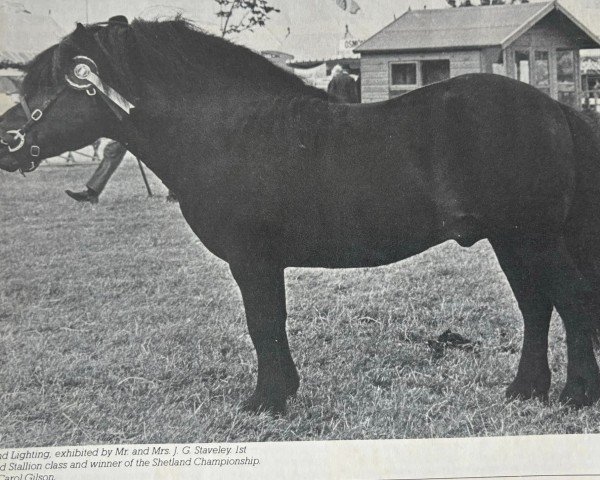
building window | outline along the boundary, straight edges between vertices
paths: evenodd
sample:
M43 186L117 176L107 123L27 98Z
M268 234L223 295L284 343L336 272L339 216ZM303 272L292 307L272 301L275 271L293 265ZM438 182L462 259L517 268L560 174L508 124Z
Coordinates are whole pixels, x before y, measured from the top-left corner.
M408 90L449 79L450 77L450 59L437 59L435 60L423 60L412 62L390 64L391 74L391 88L397 90L404 90L403 94Z
M413 87L417 86L417 63L395 63L391 65L391 86L408 86Z
M574 52L570 50L557 50L557 79L559 83L575 84L575 63Z
M421 61L421 72L422 84L423 86L434 83L449 79L450 77L450 60L433 60L431 61Z
M515 51L516 79L528 84L531 82L530 73L530 66L529 51Z
M549 51L535 51L534 56L534 64L533 79L536 87L548 95L550 95L550 76Z
M575 52L572 50L557 50L557 71L558 93L558 100L561 102L574 107L578 106L578 99L576 89L576 65Z

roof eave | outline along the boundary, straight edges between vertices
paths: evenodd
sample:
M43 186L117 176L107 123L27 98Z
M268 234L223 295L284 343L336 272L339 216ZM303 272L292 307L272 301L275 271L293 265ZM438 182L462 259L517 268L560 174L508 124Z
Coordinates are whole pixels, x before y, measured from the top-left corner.
M600 39L594 34L578 20L566 9L555 0L546 5L544 8L539 11L503 40L501 45L503 49L507 48L509 46L518 38L531 28L537 23L554 10L561 12L564 15L574 24L591 38L600 48Z
M501 45L503 49L507 47L512 43L518 38L531 28L538 22L556 8L556 2L552 1L543 8L537 12L524 23L504 39L502 40Z
M353 50L356 53L364 54L391 53L395 53L432 52L460 51L471 50L478 50L496 47L500 48L502 46L497 43L492 43L488 44L464 45L455 46L441 47L415 48L417 47L408 48L401 48L403 47L395 48L392 47L388 48L377 48L359 49L357 48Z
M592 48L600 48L600 37L597 36L592 32L565 8L559 3L556 3L556 9L564 15L573 23L587 35L591 40L597 44L597 46Z

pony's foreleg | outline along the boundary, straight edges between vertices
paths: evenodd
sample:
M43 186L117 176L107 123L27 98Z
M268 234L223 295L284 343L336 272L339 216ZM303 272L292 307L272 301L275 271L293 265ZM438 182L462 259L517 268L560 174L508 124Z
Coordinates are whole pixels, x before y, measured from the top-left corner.
M522 352L516 377L506 390L507 397L511 399L522 399L539 398L543 400L547 400L551 382L551 373L549 368L547 355L549 326L553 307L551 300L546 296L543 290L540 263L535 261L526 250L527 246L510 239L496 239L491 241L501 267L505 273L520 308L524 321L524 332Z
M243 409L254 412L267 411L281 413L285 412L286 398L296 393L299 385L299 377L290 353L285 327L287 314L286 307L284 273L283 269L261 264L232 264L230 268L242 294L249 332L257 353L258 369L258 378L254 394L244 402Z

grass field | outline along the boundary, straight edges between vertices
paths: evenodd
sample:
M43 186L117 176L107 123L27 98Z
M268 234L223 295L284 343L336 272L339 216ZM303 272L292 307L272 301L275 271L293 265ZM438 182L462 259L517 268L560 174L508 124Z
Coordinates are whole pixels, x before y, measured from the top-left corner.
M0 173L0 447L108 443L187 442L442 437L600 432L600 406L575 412L559 405L556 398L565 380L564 332L558 318L554 317L551 335L551 366L554 378L550 404L504 401L504 390L516 371L522 333L521 319L506 282L486 241L466 250L448 243L401 263L376 269L338 271L293 269L287 271L290 344L302 378L301 388L282 419L240 413L240 403L254 386L256 367L254 353L245 325L240 296L225 263L208 253L185 224L177 205L164 202L165 188L153 177L153 187L162 196L148 199L133 161L120 168L97 206L75 203L63 193L65 188L81 187L92 171L90 167L43 167L26 178ZM482 343L478 351L449 350L442 358L436 358L426 343L448 329Z

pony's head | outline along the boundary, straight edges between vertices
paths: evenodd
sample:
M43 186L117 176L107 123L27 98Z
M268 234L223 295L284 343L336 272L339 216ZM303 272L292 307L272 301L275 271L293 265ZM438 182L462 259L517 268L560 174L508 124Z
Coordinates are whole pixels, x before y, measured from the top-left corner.
M63 39L60 43L49 48L24 67L25 73L20 105L15 105L0 117L0 168L9 171L31 171L37 167L42 159L85 146L102 136L109 136L126 116L131 105L119 91L131 92L131 85L126 88L119 80L123 77L115 68L115 58L124 55L123 50L111 52L107 47L125 44L120 39L127 35L128 25L125 17L113 17L108 23L89 26L77 25L75 31Z
M311 95L326 99L326 93L305 85L300 78L279 68L263 57L247 49L201 31L182 18L164 21L134 20L130 25L125 17L112 17L108 22L84 26L80 24L58 44L44 51L25 67L26 75L23 82L23 102L0 117L0 169L30 171L43 159L90 144L100 136L139 145L155 138L153 133L169 127L177 115L188 115L200 132L204 121L210 128L215 118L205 112L223 112L221 102L243 109L245 104L267 95L269 104L274 96ZM134 104L136 108L130 117L127 112ZM193 112L191 105L199 105Z

